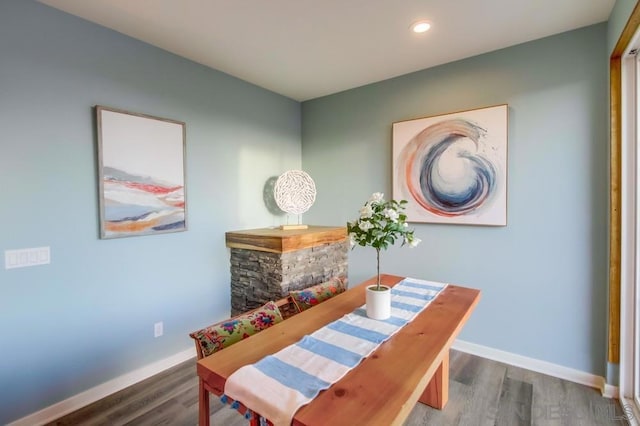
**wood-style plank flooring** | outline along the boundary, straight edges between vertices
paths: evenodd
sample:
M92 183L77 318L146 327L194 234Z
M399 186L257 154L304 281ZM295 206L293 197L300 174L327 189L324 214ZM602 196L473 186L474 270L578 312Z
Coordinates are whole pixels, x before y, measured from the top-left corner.
M602 397L597 390L570 382L460 352L452 351L450 361L449 402L443 411L436 410L418 403L414 408L404 426L434 425L439 426L523 426L527 425L590 426L627 425L618 401ZM198 387L195 358L61 418L48 425L196 425L198 417ZM247 421L234 410L222 405L216 397L211 397L211 424L229 426L248 425ZM353 425L345 419L344 425Z

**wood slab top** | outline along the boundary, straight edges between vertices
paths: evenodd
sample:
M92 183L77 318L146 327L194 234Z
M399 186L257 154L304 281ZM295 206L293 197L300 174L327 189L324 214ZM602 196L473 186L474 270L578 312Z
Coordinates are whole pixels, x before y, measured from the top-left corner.
M269 252L276 253L284 253L313 247L324 244L340 242L347 240L347 233L346 226L341 227L327 226L314 226L310 225L307 229L285 230L277 228L265 228L226 232L225 236L227 247Z
M293 425L315 425L340 424L347 418L353 424L371 424L373 418L376 424L401 424L415 404L481 297L479 290L449 285L426 309L339 381L321 393L309 404L300 408L294 418ZM349 290L230 347L198 361L197 372L211 391L219 395L223 393L225 380L241 366L253 363L294 343L304 336L365 304L365 287L374 283L375 279L371 279ZM401 281L403 277L389 275L381 275L382 284L393 285Z

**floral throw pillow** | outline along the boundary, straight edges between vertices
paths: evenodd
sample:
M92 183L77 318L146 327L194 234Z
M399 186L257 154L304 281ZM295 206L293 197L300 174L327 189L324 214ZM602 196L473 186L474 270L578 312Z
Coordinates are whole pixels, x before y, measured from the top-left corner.
M290 295L301 312L324 301L346 290L346 279L341 277L335 277L326 282L304 289L290 292Z
M282 316L277 306L274 302L269 302L262 307L248 313L243 314L197 331L190 334L199 344L205 357L225 348L260 331L270 327L275 324L283 320Z

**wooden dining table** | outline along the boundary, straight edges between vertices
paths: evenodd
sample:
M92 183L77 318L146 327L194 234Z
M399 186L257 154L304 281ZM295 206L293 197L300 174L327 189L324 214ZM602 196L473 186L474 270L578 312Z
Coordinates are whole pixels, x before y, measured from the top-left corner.
M448 400L449 352L452 344L480 299L480 290L449 284L425 309L342 378L296 412L292 425L339 425L344 424L401 425L418 401L438 409L443 409ZM222 395L227 378L242 366L251 364L292 344L309 334L353 311L365 303L365 287L376 282L374 277L332 298L197 362L197 372L199 379L199 422L201 426L209 425L209 394ZM402 281L404 277L391 275L381 275L382 284L392 286Z

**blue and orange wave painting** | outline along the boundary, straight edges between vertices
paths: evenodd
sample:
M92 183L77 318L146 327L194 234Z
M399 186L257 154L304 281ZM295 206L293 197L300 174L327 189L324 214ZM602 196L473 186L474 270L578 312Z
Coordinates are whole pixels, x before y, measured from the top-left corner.
M412 138L402 150L398 159L396 172L398 178L404 185L403 191L423 209L439 217L449 218L476 213L489 203L497 190L498 169L489 156L483 154L480 149L486 130L472 121L460 118L438 122L425 128Z
M186 229L185 214L185 198L183 185L175 185L155 179L151 177L134 175L112 167L103 167L103 187L104 201L103 205L104 229L104 237L139 235L182 230Z

